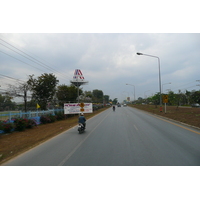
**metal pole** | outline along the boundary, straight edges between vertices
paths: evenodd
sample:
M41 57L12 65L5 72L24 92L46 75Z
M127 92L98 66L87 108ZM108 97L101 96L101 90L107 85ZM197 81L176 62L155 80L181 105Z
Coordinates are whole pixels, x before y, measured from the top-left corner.
M162 112L162 99L161 86L161 79L160 66L160 61L159 57L156 58L158 58L159 72L159 78L160 92L160 112Z
M130 85L134 87L134 102L135 100L135 85L130 84L126 84L126 85Z
M77 83L78 93L78 105L79 103L79 85ZM80 111L79 113L79 118L80 116Z
M151 55L140 53L135 53L138 55L143 55L157 58L158 60L159 74L159 82L160 96L160 112L162 112L162 100L161 87L161 80L160 67L160 61L159 57Z

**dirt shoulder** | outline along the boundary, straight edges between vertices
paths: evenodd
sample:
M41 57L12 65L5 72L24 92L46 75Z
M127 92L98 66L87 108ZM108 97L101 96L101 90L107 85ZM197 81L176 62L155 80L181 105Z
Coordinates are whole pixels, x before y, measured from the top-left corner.
M25 131L19 132L15 132L8 134L1 134L0 137L0 165L10 159L30 149L63 132L77 125L77 116L75 116L67 119L48 124L40 125L31 129L26 129ZM91 113L85 114L86 119L88 119L94 116L107 109L109 108L103 108Z
M183 107L169 106L166 107L166 114L163 106L162 112L160 112L160 108L159 106L151 105L130 105L133 107L158 115L164 117L184 123L195 127L200 128L200 108Z

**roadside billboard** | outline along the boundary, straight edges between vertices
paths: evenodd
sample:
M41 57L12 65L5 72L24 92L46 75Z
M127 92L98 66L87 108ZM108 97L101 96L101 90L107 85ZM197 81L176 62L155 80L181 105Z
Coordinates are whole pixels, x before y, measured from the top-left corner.
M91 113L93 112L93 108L92 103L65 103L64 106L64 114L71 114L86 113Z

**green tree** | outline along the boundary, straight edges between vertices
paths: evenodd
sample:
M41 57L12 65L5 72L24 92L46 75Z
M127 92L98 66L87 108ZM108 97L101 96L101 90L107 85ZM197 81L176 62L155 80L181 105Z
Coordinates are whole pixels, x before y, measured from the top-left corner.
M185 93L187 101L187 104L190 105L191 97L191 92L186 90L186 93Z
M17 85L9 85L10 87L10 94L12 94L12 96L17 97L22 97L24 101L24 109L26 113L27 111L27 92L30 90L30 86L26 83L20 83Z
M177 95L172 91L169 91L168 96L168 104L171 105L175 105L177 100L175 99L177 99Z
M82 102L92 102L92 98L93 96L91 91L86 91L82 93L79 97L79 101Z
M68 86L64 84L63 85L59 85L57 88L56 96L58 100L60 106L61 105L62 107L63 103L73 102L76 102L78 94L78 88L73 85L73 84L69 86ZM79 94L80 96L83 92L82 89L79 89Z
M153 99L151 99L154 105L159 105L160 101L160 93L156 93L152 98Z
M192 91L191 96L191 101L192 105L194 103L199 103L200 105L200 91Z
M84 93L85 97L87 97L92 98L93 96L92 92L90 91L85 91Z
M109 95L104 95L104 103L107 103L105 104L109 103Z
M47 103L52 101L56 92L56 87L58 83L59 82L55 76L56 75L50 74L45 73L43 74L37 78L34 78L34 74L29 76L29 80L27 82L32 92L32 97L40 106L42 110L46 110Z
M12 110L16 107L16 103L15 103L11 101L12 97L8 95L3 96L3 95L0 94L0 111L7 110Z
M112 103L116 105L118 103L118 99L116 98L112 100Z
M94 90L93 91L93 101L96 103L103 103L103 91L101 90L96 89Z
M185 103L183 102L186 102L186 100L185 96L181 91L180 89L178 92L178 94L176 94L176 102L177 108Z

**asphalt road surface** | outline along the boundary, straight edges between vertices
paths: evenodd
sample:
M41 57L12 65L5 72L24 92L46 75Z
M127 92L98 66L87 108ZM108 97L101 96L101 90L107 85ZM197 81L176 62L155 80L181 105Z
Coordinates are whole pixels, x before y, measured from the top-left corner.
M20 155L4 164L4 165L17 166L200 166L200 131L150 114L130 107L118 107L114 113L111 108L88 120L87 122L86 131L82 134L78 134L77 127L75 127Z

